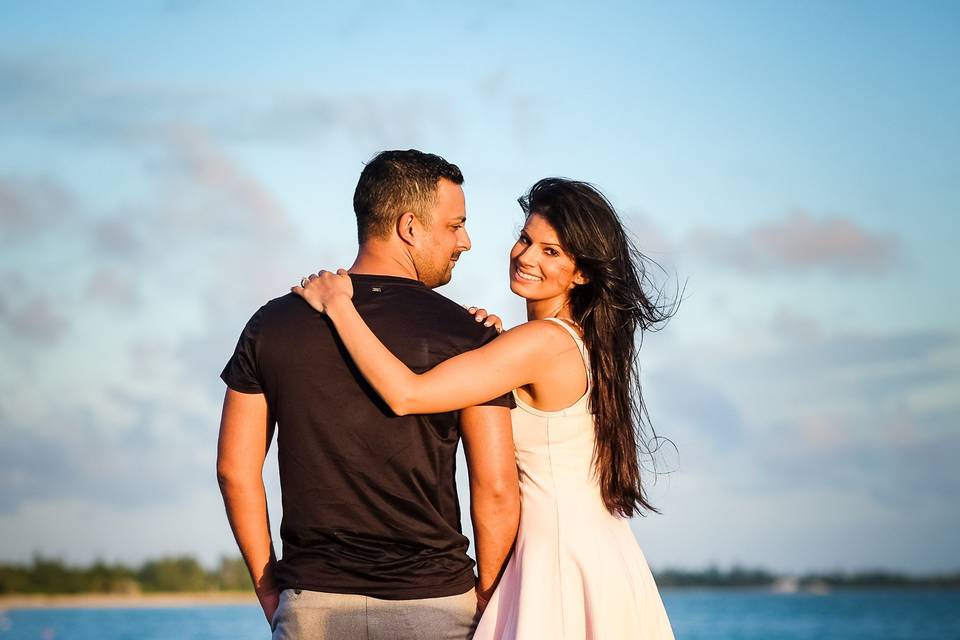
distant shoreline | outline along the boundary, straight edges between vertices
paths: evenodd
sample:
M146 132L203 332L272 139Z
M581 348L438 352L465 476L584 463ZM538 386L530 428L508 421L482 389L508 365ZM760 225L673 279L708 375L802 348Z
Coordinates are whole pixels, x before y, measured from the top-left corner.
M61 559L36 555L30 564L0 564L0 608L139 607L178 607L232 605L256 603L246 565L241 557L222 557L216 567L206 568L190 555L159 557L134 566L97 561L87 566L70 565ZM810 593L814 595L846 590L939 590L943 589L960 590L960 570L922 575L882 569L781 574L765 569L735 566L725 569L714 566L703 569L664 569L653 573L659 589L745 589L786 593Z
M0 611L18 609L61 609L156 608L246 605L257 604L256 596L251 592L172 592L174 593L124 594L18 594L0 595Z
M135 594L14 594L0 595L0 612L27 609L124 609L147 608L180 608L218 606L238 606L257 605L257 600L253 592L178 592ZM860 586L835 588L823 591L802 589L797 591L782 591L766 586L735 586L673 585L660 588L661 593L702 591L719 593L728 592L763 592L787 597L794 596L823 596L861 591L956 591L956 588L939 586L891 585Z

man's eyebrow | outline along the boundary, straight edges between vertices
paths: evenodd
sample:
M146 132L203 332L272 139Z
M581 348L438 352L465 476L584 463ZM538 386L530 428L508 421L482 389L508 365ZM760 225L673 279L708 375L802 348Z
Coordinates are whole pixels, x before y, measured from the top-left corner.
M467 217L465 215L453 219L453 220L450 221L453 223L461 223L466 221Z

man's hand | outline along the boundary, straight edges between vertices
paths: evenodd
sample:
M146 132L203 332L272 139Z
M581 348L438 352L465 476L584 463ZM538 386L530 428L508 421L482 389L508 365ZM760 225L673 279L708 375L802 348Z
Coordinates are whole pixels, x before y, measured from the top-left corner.
M275 588L271 588L263 591L257 590L256 594L262 609L266 617L268 624L272 624L272 622L279 604L280 592Z
M485 591L481 591L479 585L479 580L475 588L475 592L477 600L477 612L482 614L488 605L493 592L496 589L492 588Z

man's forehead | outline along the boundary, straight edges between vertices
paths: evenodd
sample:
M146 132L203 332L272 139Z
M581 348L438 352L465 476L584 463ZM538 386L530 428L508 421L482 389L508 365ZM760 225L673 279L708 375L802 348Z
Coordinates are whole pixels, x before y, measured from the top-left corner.
M466 204L463 192L460 186L446 180L441 180L438 189L438 196L435 209L435 213L446 220L451 221L456 218L465 219L466 215Z

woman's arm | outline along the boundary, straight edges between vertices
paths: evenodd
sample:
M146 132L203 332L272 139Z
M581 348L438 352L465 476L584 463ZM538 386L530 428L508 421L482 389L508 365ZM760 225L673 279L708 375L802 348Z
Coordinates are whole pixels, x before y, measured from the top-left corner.
M361 372L397 415L444 412L476 405L535 381L537 349L540 343L541 328L527 323L504 333L483 347L456 356L419 375L414 373L388 350L364 322L349 298L341 297L328 304L327 314L336 326L339 335Z
M397 415L416 413L439 413L476 405L506 393L517 387L536 382L537 374L544 369L542 362L556 344L555 335L546 321L528 322L504 333L483 347L456 356L419 375L413 372L389 351L364 322L351 301L352 289L348 275L341 271L339 276L325 271L317 277L312 277L305 287L294 287L293 291L329 317L336 327L340 337L360 371Z

